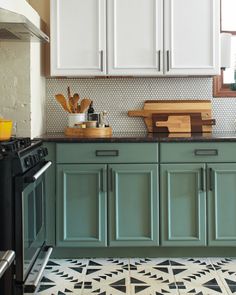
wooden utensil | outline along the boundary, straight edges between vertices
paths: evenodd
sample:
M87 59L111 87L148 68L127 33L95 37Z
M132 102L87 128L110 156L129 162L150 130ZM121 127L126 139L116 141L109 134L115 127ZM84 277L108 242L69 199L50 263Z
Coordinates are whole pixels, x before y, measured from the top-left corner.
M70 100L71 96L70 86L67 87L68 100Z
M77 111L78 113L78 102L80 98L78 93L75 93L73 96L73 107L76 113Z
M70 113L72 112L71 110L68 102L64 96L65 95L60 94L56 94L55 96L56 100L60 103L64 110Z
M91 101L89 98L86 98L82 99L82 100L80 104L80 111L78 112L82 113L86 112L88 109L90 105Z

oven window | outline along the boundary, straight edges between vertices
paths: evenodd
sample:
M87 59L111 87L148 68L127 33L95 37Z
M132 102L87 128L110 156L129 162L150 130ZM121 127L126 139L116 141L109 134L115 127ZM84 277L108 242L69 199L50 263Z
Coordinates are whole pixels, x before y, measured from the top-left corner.
M42 229L44 225L43 222L43 216L44 212L43 207L43 182L41 182L36 186L35 191L35 198L36 202L35 207L36 205L35 211L36 209L36 235L38 235Z
M23 219L24 229L23 233L24 237L24 274L28 273L33 262L39 252L45 241L45 227L44 216L45 212L44 205L44 177L40 177L36 182L30 184L26 187L22 193L23 201Z
M34 193L32 190L24 199L24 213L27 213L25 214L24 223L24 237L25 245L26 247L30 247L30 246L35 239L35 218Z

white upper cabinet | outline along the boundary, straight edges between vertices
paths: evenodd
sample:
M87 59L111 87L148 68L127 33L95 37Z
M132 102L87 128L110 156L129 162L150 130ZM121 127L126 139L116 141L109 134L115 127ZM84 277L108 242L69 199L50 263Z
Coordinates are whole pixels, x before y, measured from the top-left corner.
M220 67L219 60L219 51L220 23L219 19L220 13L220 5L218 0L164 0L164 30L165 68L164 73L167 75L210 75L219 74Z
M153 75L155 76L163 74L163 65L161 56L163 48L163 0L107 0L108 10L108 17L107 30L108 34L107 38L108 42L108 73L111 75Z
M122 76L173 76L196 75L212 75L219 74L220 68L219 64L220 8L220 0L51 0L51 75L58 76L97 76L101 75Z
M51 0L51 76L75 76L106 75L106 0Z

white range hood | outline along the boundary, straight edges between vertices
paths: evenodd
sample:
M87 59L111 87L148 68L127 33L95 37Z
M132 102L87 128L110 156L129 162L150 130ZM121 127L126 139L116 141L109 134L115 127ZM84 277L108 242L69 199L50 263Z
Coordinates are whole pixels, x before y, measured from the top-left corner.
M40 18L37 12L24 0L0 0L0 40L23 41L36 41L49 42L49 37L45 33L40 30Z

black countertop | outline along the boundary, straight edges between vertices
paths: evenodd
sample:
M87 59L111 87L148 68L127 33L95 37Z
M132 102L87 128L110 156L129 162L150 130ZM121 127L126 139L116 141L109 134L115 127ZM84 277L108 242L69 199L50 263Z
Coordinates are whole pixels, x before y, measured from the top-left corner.
M69 143L120 143L131 143L154 142L236 142L236 132L231 132L225 131L227 132L198 133L171 133L167 134L163 133L158 133L136 132L114 132L112 136L106 137L98 137L94 138L84 137L73 137L64 135L64 133L51 133L43 134L35 139L40 139L46 142Z

